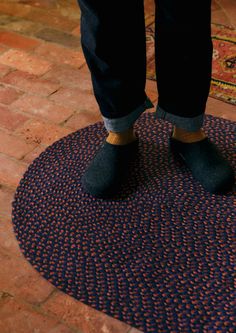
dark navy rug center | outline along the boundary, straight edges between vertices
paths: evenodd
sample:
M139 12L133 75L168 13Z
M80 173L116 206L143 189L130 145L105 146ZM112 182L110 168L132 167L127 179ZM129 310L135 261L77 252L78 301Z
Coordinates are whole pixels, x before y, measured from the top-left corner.
M233 193L221 196L207 193L192 177L188 170L173 159L168 149L168 140L172 126L166 122L154 120L153 113L144 113L136 123L136 130L140 140L139 145L140 155L133 168L133 173L128 182L123 186L121 194L111 200L96 199L82 191L80 181L84 170L105 138L106 132L101 122L68 135L47 148L28 168L16 191L12 213L14 230L22 251L36 270L54 285L66 293L91 306L148 333L169 332L233 332L233 259L233 222L235 218ZM235 132L235 123L206 115L205 130L210 139L218 145L224 155L235 168L234 154Z

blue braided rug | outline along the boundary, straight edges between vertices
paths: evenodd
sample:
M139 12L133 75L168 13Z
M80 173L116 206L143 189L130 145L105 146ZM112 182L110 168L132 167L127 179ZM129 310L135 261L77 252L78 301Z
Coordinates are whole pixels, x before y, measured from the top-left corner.
M168 149L168 139L172 126L167 122L155 120L152 113L146 112L136 121L136 131L140 139L140 155L133 167L133 173L116 198L108 200L96 199L82 191L81 184L81 177L87 165L106 136L106 132L101 122L77 131L61 139L50 146L31 164L21 180L14 197L12 215L14 230L22 252L36 270L56 287L82 302L141 330L150 333L166 332L197 333L234 332L234 324L233 307L235 290L233 285L235 238L233 227L235 220L234 196L232 192L224 196L209 194L192 177L186 167L174 160ZM226 158L236 167L234 144L236 123L206 115L205 130L210 139L217 144Z

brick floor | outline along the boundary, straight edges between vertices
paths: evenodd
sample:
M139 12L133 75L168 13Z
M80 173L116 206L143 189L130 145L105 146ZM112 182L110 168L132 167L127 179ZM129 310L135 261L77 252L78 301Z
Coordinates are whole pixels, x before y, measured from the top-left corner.
M49 333L141 333L140 331L83 304L58 290L42 277L27 261L21 253L13 231L11 220L11 204L17 185L28 166L46 147L59 138L80 128L101 120L101 115L93 93L90 73L86 64L80 43L80 12L75 0L0 0L0 172L0 258L1 266L0 289L0 333L30 333L34 332ZM212 22L230 25L236 27L236 13L235 0L214 0L212 6ZM236 121L236 114L234 106L209 97L206 113ZM146 91L153 102L157 101L157 91L155 82L147 80ZM153 0L145 0L147 23L153 18Z

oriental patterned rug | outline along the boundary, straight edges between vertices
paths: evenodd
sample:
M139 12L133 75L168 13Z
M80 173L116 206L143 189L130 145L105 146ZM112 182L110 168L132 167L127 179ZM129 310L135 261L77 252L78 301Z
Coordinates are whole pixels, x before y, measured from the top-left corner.
M213 55L212 64L212 78L211 83L210 96L231 104L236 105L236 30L230 27L213 23L212 26ZM155 65L155 59L154 42L155 44L154 31L155 27L153 22L150 23L150 17L146 30L147 54L147 79L156 80Z

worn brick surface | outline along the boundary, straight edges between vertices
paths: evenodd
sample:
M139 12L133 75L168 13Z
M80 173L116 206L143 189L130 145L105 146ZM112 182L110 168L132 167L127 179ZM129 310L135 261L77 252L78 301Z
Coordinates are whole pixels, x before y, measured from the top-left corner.
M66 123L66 126L74 129L75 130L88 126L102 120L102 116L101 116L100 112L82 111L76 113L71 117L69 119Z
M29 118L28 116L15 112L11 111L8 107L0 105L0 127L13 131L14 130L19 126L20 126L26 122Z
M23 161L27 163L32 163L34 159L38 157L46 148L46 147L42 145L38 145L37 147L30 152L24 156Z
M0 13L15 17L26 17L29 12L31 11L31 7L27 5L21 4L16 3L15 0L12 4L12 1L1 0L0 3Z
M0 16L0 27L2 28L7 24L14 22L18 20L18 18L14 16L3 14L3 12L4 11L0 10L1 15ZM2 2L0 2L1 7L2 6Z
M47 96L59 89L60 85L60 83L56 83L54 79L54 81L47 79L38 78L38 76L24 72L16 70L11 72L4 77L5 78L0 79L0 81L9 85L16 87L21 90L31 94L35 94L41 96Z
M14 188L18 186L19 182L27 168L27 164L23 162L18 161L13 158L1 153L0 154L0 183L8 185Z
M55 123L60 123L64 121L70 117L73 113L73 109L59 105L57 105L53 102L48 99L33 95L24 95L11 105L11 108L20 111L28 113L34 116L43 117L41 118L47 119Z
M6 46L2 45L0 45L0 54L1 54L7 51L8 48Z
M0 84L0 103L8 105L17 100L22 93L20 91L10 87L6 87L6 86Z
M7 300L2 304L0 314L0 331L3 333L54 333L69 333L70 330L61 324L55 319L42 314L28 305L13 297L9 296ZM61 329L58 331L54 330L57 328Z
M1 143L0 148L0 152L15 158L20 159L35 148L37 144L31 144L26 142L20 138L7 133L4 131L0 129L0 141Z
M64 31L69 32L74 29L77 25L78 24L78 20L72 20L60 14L61 13L57 10L53 10L52 8L49 12L49 10L44 10L40 8L31 7L31 10L24 16L26 17L32 21L36 21L46 25L47 26L52 27L56 29Z
M11 204L13 197L15 191L9 188L2 186L0 186L0 215L3 216L9 216L11 213Z
M65 87L69 87L78 88L81 90L93 93L93 89L92 84L90 72L81 69L73 68L69 66L66 66L56 65L48 72L44 75L44 78L47 78L59 83L63 86Z
M0 64L0 78L3 77L11 71L11 68L8 66Z
M23 256L18 256L15 258L9 255L5 255L0 257L1 265L1 290L6 290L10 293L15 296L20 297L26 301L33 304L37 304L45 301L55 288L38 273Z
M78 88L61 88L54 94L50 96L50 99L60 104L68 106L73 109L76 110L86 110L95 111L99 109L98 105L95 98L93 94L87 93L86 93L82 90Z
M72 132L73 130L66 128L61 127L54 124L50 124L45 121L37 119L32 119L26 123L20 128L17 129L15 133L20 136L24 138L26 142L33 143L35 143L49 145L63 137Z
M74 29L73 29L71 33L76 36L79 37L81 36L80 24Z
M81 67L85 62L85 59L82 50L77 51L60 46L55 44L50 43L46 43L41 45L34 51L39 55L42 56L57 64L65 64L73 66L77 68Z
M35 36L43 40L51 42L60 44L66 47L78 48L80 45L80 38L76 37L71 34L60 31L53 29L48 28L44 28L36 33Z
M206 108L206 114L210 114L216 116L233 121L236 121L236 117L235 106L231 104L209 97L207 101Z
M35 55L32 55L24 51L12 49L0 55L0 63L4 64L22 71L37 75L41 75L45 73L51 68L51 64L50 62Z
M22 0L19 2L23 3L36 7L41 8L45 8L47 10L52 8L56 8L57 3L58 5L58 0L39 0L41 1L35 0Z
M9 47L19 49L26 50L24 51L32 50L38 46L40 45L40 41L23 36L13 32L4 31L0 31L0 44L3 44Z
M4 25L4 29L20 33L26 35L31 36L35 36L36 33L44 27L42 24L35 22L27 20L20 18L18 18L18 19L12 22L9 22Z
M23 255L20 251L19 244L17 240L13 230L13 226L11 221L11 217L0 213L0 246L2 251L5 251L6 254L13 257L23 257ZM3 284L4 278L1 272L0 277L0 292L3 288ZM9 207L10 205L10 199L9 202L6 202L6 198L4 201ZM0 194L0 202L1 200L1 192ZM13 196L12 195L11 202L13 198Z
M88 333L127 333L130 328L128 325L106 315L106 314L99 312L92 308L68 296L65 296L62 292L57 292L42 305L42 309L46 310L47 312L55 315L59 318L62 318L65 323L83 332Z

